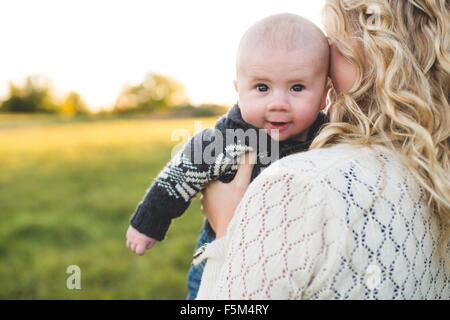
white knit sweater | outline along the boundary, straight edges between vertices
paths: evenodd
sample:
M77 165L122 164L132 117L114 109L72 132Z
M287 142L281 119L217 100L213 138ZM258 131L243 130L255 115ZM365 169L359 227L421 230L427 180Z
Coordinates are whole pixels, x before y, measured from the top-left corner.
M414 178L403 165L399 157L382 147L357 147L346 145L338 145L333 147L311 151L286 157L271 165L250 185L235 214L224 237L209 244L199 260L208 259L197 299L450 299L450 267L439 256L437 250L438 240L442 233L437 216L430 213L423 190Z

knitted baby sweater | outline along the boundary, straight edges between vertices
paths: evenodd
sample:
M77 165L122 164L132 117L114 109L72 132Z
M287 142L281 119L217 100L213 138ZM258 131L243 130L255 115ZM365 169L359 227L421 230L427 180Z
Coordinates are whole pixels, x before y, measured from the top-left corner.
M252 180L265 168L280 158L294 153L307 150L323 124L329 121L324 113L320 113L315 121L310 127L305 141L288 140L277 143L264 131L252 126L244 121L237 104L227 114L219 119L214 128L208 128L195 135L186 143L184 147L166 166L156 178L139 204L130 222L133 227L140 232L150 237L160 240L164 238L172 219L179 217L185 212L194 197L208 185L211 181L218 180L225 182L231 181L236 173L240 157L247 151L257 151L257 161L252 174Z
M343 144L289 156L274 163L261 174L249 187L238 207L225 236L208 245L196 263L207 259L198 299L450 299L450 267L437 252L438 241L444 232L437 216L430 212L425 193L397 155L383 147L359 147Z

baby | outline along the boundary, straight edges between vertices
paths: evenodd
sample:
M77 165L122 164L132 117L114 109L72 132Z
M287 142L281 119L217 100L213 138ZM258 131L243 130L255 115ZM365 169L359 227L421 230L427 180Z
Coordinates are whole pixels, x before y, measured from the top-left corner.
M127 246L138 255L142 255L158 241L163 240L172 219L180 216L188 207L192 199L213 180L228 182L232 180L238 167L239 160L246 151L256 151L257 159L252 176L252 180L266 167L281 157L307 150L323 124L327 123L327 117L321 111L325 107L329 58L329 45L323 33L312 22L293 14L278 14L264 19L253 25L242 37L237 54L235 88L239 97L238 103L224 116L217 122L214 129L206 129L189 140L182 151L165 167L155 180L138 206L131 220L127 235ZM189 276L189 299L195 298L200 281L203 265L192 267ZM198 247L215 239L214 232L206 221L197 244ZM213 161L205 161L205 150L213 150L209 154ZM257 140L251 138L250 130L258 131Z

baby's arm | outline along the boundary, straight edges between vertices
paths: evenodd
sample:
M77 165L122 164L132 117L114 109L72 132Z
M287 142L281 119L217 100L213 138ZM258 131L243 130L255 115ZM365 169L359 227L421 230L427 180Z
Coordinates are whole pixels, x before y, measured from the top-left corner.
M138 254L143 253L157 241L162 241L172 220L185 212L194 197L207 186L209 182L222 178L228 173L236 170L239 157L247 151L248 147L240 145L233 145L225 146L225 128L219 120L214 129L206 129L190 139L181 152L176 155L159 174L138 207L130 222L129 236L127 232L127 244L131 250ZM216 152L211 153L212 149Z
M148 237L159 241L163 240L172 220L180 216L184 213L197 193L202 190L210 180L209 173L209 168L203 161L195 162L191 155L194 145L201 143L203 132L193 136L184 147L164 168L158 175L146 193L143 199L139 204L136 211L131 219L130 224L135 230Z

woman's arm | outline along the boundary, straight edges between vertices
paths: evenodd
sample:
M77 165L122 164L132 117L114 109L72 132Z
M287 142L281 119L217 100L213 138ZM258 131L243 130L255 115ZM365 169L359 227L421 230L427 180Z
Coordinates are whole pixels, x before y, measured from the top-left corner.
M202 209L210 224L216 234L216 238L220 238L224 235L230 221L250 182L253 168L256 161L256 155L253 153L246 153L242 158L239 168L233 180L229 183L225 183L218 181L211 182L203 192L201 201L202 205Z

